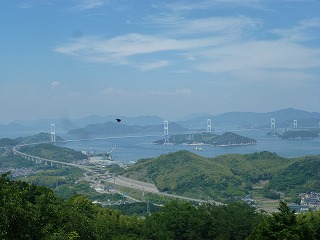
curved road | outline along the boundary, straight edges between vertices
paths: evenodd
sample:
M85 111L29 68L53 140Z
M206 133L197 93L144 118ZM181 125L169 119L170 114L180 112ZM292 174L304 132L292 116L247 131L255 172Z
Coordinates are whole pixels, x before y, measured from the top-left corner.
M175 198L202 203L213 203L217 205L221 205L222 203L211 200L205 200L192 198L176 195L160 192L159 191L154 184L144 182L119 176L120 177L110 177L106 180L117 185L134 189L155 194L163 196ZM94 170L87 166L73 163L64 162L48 159L38 157L27 154L20 151L19 150L20 147L30 145L41 144L39 143L33 143L29 144L26 144L14 146L12 149L13 153L21 156L27 159L31 159L37 160L41 162L48 162L54 164L60 164L65 166L69 166L79 168L85 171L85 174L94 172ZM95 183L98 185L100 180L104 177L105 181L105 174L95 173L97 175L93 176L98 179Z

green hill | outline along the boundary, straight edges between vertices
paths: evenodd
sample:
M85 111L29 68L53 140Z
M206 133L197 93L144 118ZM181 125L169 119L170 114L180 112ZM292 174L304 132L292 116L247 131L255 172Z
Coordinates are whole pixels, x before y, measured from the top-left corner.
M249 154L229 154L218 156L211 160L217 162L226 166L236 175L238 175L250 182L255 183L261 180L267 180L271 178L271 176L280 170L288 166L298 160L294 159L284 158L277 155L277 154L266 151Z
M253 185L257 183L261 180L271 180L270 185L266 190L283 190L276 184L283 184L282 179L291 169L302 168L298 164L313 164L307 159L310 157L300 158L284 158L270 152L265 152L249 154L229 154L220 156L213 158L206 158L187 151L180 151L175 153L165 154L153 159L147 159L139 161L133 166L124 171L124 175L127 177L154 183L161 191L192 197L200 197L206 199L210 198L221 201L236 196L243 196L249 193ZM300 176L304 179L299 186L293 186L288 190L295 193L299 190L302 192L310 189L307 184L313 183L313 190L320 191L316 180L317 174L309 181L308 167L304 167ZM314 161L318 161L319 157L315 157ZM294 187L297 191L292 191Z
M20 142L20 140L18 139L3 138L1 139L0 140L0 147L5 147L18 145Z
M48 133L41 132L41 133L25 137L20 137L13 139L8 138L4 138L0 139L0 147L10 147L21 144L31 143L50 142L51 140L51 135L52 134ZM57 141L61 142L65 140L64 139L58 136L56 136L56 141L59 142Z
M72 162L76 160L82 160L87 158L87 156L77 151L67 148L61 147L48 143L45 143L41 144L33 145L21 146L20 151L30 155L39 157L47 159L60 161L65 162Z
M313 191L320 192L320 155L316 156L308 156L301 158L297 161L285 168L275 173L272 177L269 184L268 188L283 192L287 194L292 197L297 197L298 193Z
M239 184L238 180L230 170L229 168L221 164L214 162L207 158L199 156L193 153L186 151L180 151L175 153L165 154L151 160L139 162L127 170L125 174L128 177L151 182L154 182L161 191L182 195L196 197L208 195L210 196L219 195L219 192L232 185Z

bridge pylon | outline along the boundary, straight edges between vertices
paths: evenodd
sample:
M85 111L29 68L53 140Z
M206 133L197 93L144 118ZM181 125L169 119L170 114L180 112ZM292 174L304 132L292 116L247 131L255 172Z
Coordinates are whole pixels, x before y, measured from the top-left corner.
M51 124L51 141L52 143L56 143L55 127L55 124Z
M168 121L164 121L164 132L165 140L164 144L168 144L169 142L168 136L169 134L169 128Z
M276 126L275 118L271 118L271 135L273 136L277 135L276 134L275 130Z
M211 119L207 119L207 132L210 133L211 133L212 130L211 125Z

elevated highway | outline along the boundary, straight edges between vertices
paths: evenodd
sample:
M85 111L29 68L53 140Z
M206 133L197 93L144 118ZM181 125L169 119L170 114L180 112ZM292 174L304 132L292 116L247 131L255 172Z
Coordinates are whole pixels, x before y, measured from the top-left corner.
M82 165L73 163L69 163L55 160L47 159L35 156L30 155L19 151L19 148L23 146L41 144L39 143L31 143L33 144L28 144L18 145L13 147L12 150L15 155L18 155L28 160L38 163L42 163L49 164L52 166L55 164L57 164L63 166L67 166L76 167L81 169L85 171L92 171L89 167ZM43 141L42 143L44 143ZM47 143L46 141L45 143Z
M106 180L106 174L102 174L95 171L91 167L79 164L74 163L70 163L54 160L39 157L30 155L19 151L19 148L23 146L41 144L39 143L28 143L30 144L25 144L14 146L12 149L13 153L33 162L38 163L44 163L51 166L56 165L71 167L75 167L81 169L85 171L84 175L85 175L84 179L88 182L88 174L95 173L94 178L98 179L93 184L100 185L101 180L105 180L110 183L120 186L138 190L163 196L191 201L201 203L213 203L217 205L221 205L222 203L211 200L213 199L208 200L198 199L182 196L160 192L154 184L152 184L120 176L115 177L115 176L109 175ZM49 143L47 142L40 142L43 143ZM90 183L92 180L90 177Z

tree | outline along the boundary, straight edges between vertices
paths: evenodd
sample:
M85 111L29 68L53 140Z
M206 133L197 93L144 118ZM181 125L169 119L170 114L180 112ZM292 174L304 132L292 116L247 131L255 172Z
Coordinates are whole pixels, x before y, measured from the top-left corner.
M297 218L294 211L290 210L284 201L280 201L278 208L279 212L272 213L270 216L266 217L262 224L260 224L250 237L249 239L255 240L260 239L271 239L292 240L305 239L302 233L301 228L297 222Z
M177 239L175 240L184 239L204 239L202 235L203 231L205 228L205 221L206 217L204 216L205 212L198 209L190 203L173 201L166 205L161 211L154 213L146 219L146 234L148 239Z

